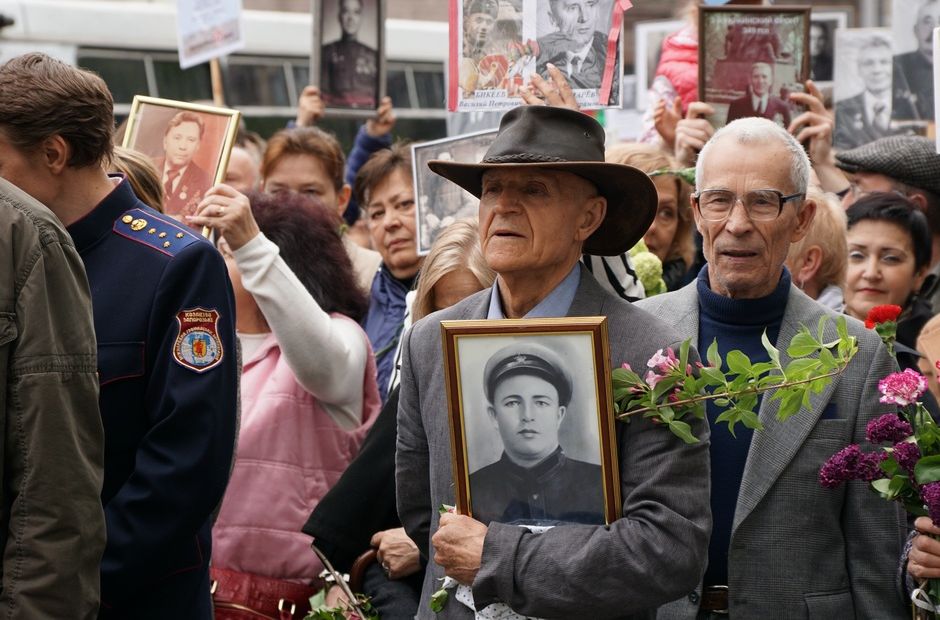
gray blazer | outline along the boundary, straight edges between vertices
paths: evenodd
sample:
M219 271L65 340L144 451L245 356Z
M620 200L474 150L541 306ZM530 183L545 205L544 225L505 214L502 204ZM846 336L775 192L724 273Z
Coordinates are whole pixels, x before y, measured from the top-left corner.
M518 526L490 523L484 544L481 568L473 584L474 598L479 608L500 600L525 615L549 618L652 618L656 607L692 590L702 575L710 530L708 432L705 423L692 424L702 442L690 447L662 428L640 418L628 424L616 424L624 517L609 526L564 525L537 536ZM444 319L485 319L490 298L489 289L416 323L404 339L396 462L397 506L405 529L427 557L431 535L438 527L438 506L454 503L450 445L439 322ZM608 316L612 367L628 362L639 370L660 347L678 346L676 333L654 317L603 290L587 271L582 269L580 284L568 316ZM472 618L472 611L452 598L437 617L428 608L429 595L438 588L444 571L431 558L426 572L418 618Z
M878 403L877 381L897 368L878 336L858 321L847 317L848 331L858 339L859 351L844 373L812 399L812 406L781 424L774 419L780 402L764 397L758 414L766 430L753 434L734 515L728 566L731 617L743 618L909 618L911 606L902 600L896 573L906 531L904 515L897 505L881 499L863 483L857 481L836 490L824 489L817 480L820 467L833 454L850 443L864 444L867 421L892 409ZM637 305L659 317L697 344L699 321L698 295L695 281L678 291L650 298ZM788 363L785 348L802 323L815 331L820 316L838 317L792 286L778 339L782 364ZM660 610L659 619L696 618L700 589ZM826 332L836 337L836 323L831 319Z

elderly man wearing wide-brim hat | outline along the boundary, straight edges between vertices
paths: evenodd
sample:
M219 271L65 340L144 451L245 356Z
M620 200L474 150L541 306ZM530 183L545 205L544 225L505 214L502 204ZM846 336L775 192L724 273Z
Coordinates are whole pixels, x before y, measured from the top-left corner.
M605 255L621 254L642 237L655 215L657 198L651 179L632 167L604 162L604 131L596 121L578 112L554 107L530 106L513 109L504 116L496 138L480 164L430 161L429 168L479 197L481 244L486 261L499 274L493 287L416 323L404 339L396 464L397 495L402 523L428 561L418 618L472 618L474 613L459 593L436 617L427 602L446 574L470 590L477 611L499 603L519 614L536 617L607 618L648 617L657 606L693 591L703 571L710 525L707 427L696 421L692 431L704 441L689 446L644 418L617 425L623 517L609 525L564 524L537 535L519 526L495 522L483 523L468 516L437 513L441 504L455 504L440 331L440 320L596 316L607 316L612 364L642 368L658 348L680 346L676 334L656 318L605 291L578 263L582 251Z

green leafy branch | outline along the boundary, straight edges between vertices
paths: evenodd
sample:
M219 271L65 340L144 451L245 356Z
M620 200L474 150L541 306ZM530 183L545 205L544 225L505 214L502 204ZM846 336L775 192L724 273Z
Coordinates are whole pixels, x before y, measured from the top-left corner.
M732 436L738 422L755 431L763 428L756 411L761 393L773 391L772 399L780 401L777 417L781 422L796 414L801 408L810 406L811 395L821 393L831 381L843 371L858 350L856 338L848 334L844 316L837 319L837 339L825 339L825 328L829 317L821 317L815 334L802 325L785 350L791 360L784 366L778 349L771 344L765 332L760 339L770 361L753 363L746 354L738 350L729 351L723 360L719 353L717 341L713 341L706 352L707 366L689 364L690 340L681 344L678 358L670 349L663 355L657 354L648 365L652 368L644 378L628 367L615 369L611 375L615 408L618 419L627 420L630 416L641 415L667 427L676 435L688 443L698 443L685 416L704 419L706 402L710 400L725 410L715 421L727 423Z

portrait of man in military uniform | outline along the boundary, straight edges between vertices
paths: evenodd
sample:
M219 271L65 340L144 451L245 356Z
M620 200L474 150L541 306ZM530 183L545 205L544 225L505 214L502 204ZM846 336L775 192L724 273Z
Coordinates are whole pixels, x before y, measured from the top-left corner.
M163 157L157 158L154 163L161 174L161 181L164 188L164 208L166 213L178 217L185 215L194 215L196 207L212 184L212 178L208 172L201 167L194 160L202 144L206 129L204 120L194 112L184 111L176 114L167 124L163 139Z
M550 525L567 522L602 524L606 521L602 469L599 464L578 459L567 453L561 443L563 423L570 417L578 424L580 432L589 427L582 422L598 419L594 411L576 410L572 397L575 386L573 376L561 354L538 342L516 342L498 350L485 363L483 378L487 421L495 430L502 448L499 459L469 473L470 501L473 517L484 523L494 522L533 525ZM475 446L468 442L469 458L473 462Z
M893 95L892 120L932 121L934 117L933 44L933 29L940 25L940 0L894 0L892 14L892 33L898 54L894 57L893 72Z
M379 32L380 26L378 0L328 0L323 3L321 26L321 39L324 43L321 54L320 87L324 99L329 106L373 109L378 105L379 82Z

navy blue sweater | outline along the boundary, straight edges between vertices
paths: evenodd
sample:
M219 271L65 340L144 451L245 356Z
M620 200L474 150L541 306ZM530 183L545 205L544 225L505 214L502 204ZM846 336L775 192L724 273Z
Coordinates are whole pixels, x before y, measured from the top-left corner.
M787 302L791 281L790 275L785 267L777 288L767 297L756 299L733 299L717 294L710 289L707 264L700 272L697 281L699 304L699 332L698 349L703 357L713 340L717 340L719 351L723 359L730 350L738 349L747 355L753 363L770 361L761 343L761 335L766 330L768 338L775 346ZM733 519L744 468L753 432L738 423L735 428L736 437L732 437L725 422L716 425L714 421L725 410L709 401L707 411L711 432L711 506L713 517L713 528L710 541L708 566L704 578L704 585L726 585L728 581L728 555Z

